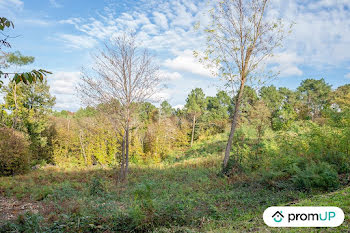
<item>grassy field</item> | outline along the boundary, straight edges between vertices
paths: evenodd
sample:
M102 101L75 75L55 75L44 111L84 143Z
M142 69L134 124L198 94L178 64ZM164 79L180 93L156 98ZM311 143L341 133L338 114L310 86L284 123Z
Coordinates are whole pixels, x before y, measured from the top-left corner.
M7 202L16 202L19 207L15 212L10 207L3 211L0 218L1 232L184 232L350 232L350 188L345 187L333 193L307 193L287 188L268 187L243 175L229 178L218 176L222 159L220 151L225 142L218 137L204 143L197 143L192 150L184 152L161 164L146 166L132 166L128 182L122 185L115 185L115 171L110 168L102 168L94 167L82 169L48 167L34 171L26 175L0 178L0 191L3 205ZM319 229L285 229L269 228L263 223L262 216L264 209L273 205L292 205L315 206L329 205L341 207L345 211L346 219L342 226L337 228ZM12 217L5 218L6 211L10 213Z

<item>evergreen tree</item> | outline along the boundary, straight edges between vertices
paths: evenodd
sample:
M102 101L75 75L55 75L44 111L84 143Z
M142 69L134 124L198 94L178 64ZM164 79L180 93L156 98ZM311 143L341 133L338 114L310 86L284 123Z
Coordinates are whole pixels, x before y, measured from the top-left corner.
M160 106L161 115L166 116L170 116L173 112L172 106L166 101L163 101Z
M190 94L188 96L186 100L186 103L185 108L187 112L187 113L192 119L192 124L191 143L191 147L192 147L194 139L195 129L197 119L201 116L201 114L205 111L207 103L204 92L201 88L195 88L197 89L192 90Z
M331 86L324 81L326 80L322 79L317 80L315 79L304 79L301 83L297 90L298 91L299 99L302 104L301 113L303 118L311 118L313 121L317 117L321 117L321 111L329 107L330 102L329 95L331 91Z

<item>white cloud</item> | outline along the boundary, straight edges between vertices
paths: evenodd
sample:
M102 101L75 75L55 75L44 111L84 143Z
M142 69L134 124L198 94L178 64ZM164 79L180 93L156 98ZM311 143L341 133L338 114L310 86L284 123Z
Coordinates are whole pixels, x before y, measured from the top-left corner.
M52 6L56 8L59 8L64 7L62 5L57 2L57 0L49 0L49 1L51 5Z
M158 92L153 95L148 101L155 103L158 103L163 101L169 99L171 94L170 95L169 91L165 90L162 90Z
M160 76L162 79L171 80L177 80L182 78L182 75L180 73L176 72L171 72L163 70L160 70Z
M24 5L24 2L20 0L0 0L0 9L3 8L3 9L8 8L15 8L22 9Z
M60 23L71 24L76 30L74 34L62 34L58 37L71 48L91 48L97 45L97 41L106 40L125 31L136 31L138 40L146 47L156 52L163 62L161 67L163 74L173 86L173 90L166 91L174 104L181 104L190 89L199 86L214 92L216 88L211 85L214 81L186 74L186 82L183 82L184 71L201 76L208 77L212 76L210 71L204 68L192 55L193 50L200 50L205 44L205 38L203 33L193 30L193 23L200 21L202 26L208 24L209 18L207 13L211 6L206 5L208 1L174 0L140 0L128 11L121 13L114 11L110 8L95 17L87 18L72 18L60 21ZM296 22L292 34L288 35L283 48L276 52L276 56L266 61L274 71L280 71L281 76L299 76L303 75L302 67L310 67L318 69L326 69L330 67L342 67L350 61L349 45L350 41L350 1L346 0L293 1L271 0L270 17L283 17L287 22ZM22 2L18 0L9 0L5 2L17 1ZM0 6L5 0L0 0Z
M204 40L203 34L193 30L193 23L200 20L204 19L203 12L207 12L204 3L198 3L197 6L187 1L183 2L176 0L171 2L163 1L156 1L144 2L141 8L135 6L136 10L128 12L124 12L118 15L110 10L106 11L97 18L73 18L59 21L61 23L72 24L79 31L93 38L104 40L126 31L128 32L133 31L137 32L137 37L144 47L156 50L168 51L173 49L177 50L196 49L204 43L198 43ZM146 13L151 11L151 13Z
M172 108L177 109L183 109L184 107L184 105L180 104L176 105Z
M49 83L51 87L51 90L52 94L73 94L77 91L75 91L75 86L79 80L81 73L79 72L65 72L59 71L61 72L55 72L50 76L48 78Z
M88 48L93 48L97 43L97 41L89 36L81 35L62 34L58 36L60 40L62 40L64 43L66 47L79 49Z
M350 60L350 53L348 53L350 41L350 2L345 0L333 1L328 0L297 2L299 1L288 1L274 0L272 3L272 11L279 17L284 18L286 22L294 22L295 24L291 33L285 43L284 51L291 53L297 53L305 62L305 66L321 69L340 66L345 62Z
M154 19L155 23L161 27L166 30L167 28L168 30L168 22L166 17L167 16L162 13L158 12L153 12Z
M176 15L174 19L171 24L172 24L172 26L193 26L194 18L190 12L188 10L185 5L182 4L177 1L173 1L172 3L173 3Z
M34 25L39 26L44 26L42 27L50 26L51 24L51 22L47 20L37 19L27 19L23 20L24 23L29 24L32 26Z
M350 73L346 73L348 74L345 74L345 78L346 78L350 79Z
M5 17L10 20L14 22L15 26L16 26L17 19L19 18L19 13L23 11L24 5L24 1L20 0L0 0L0 7L1 17Z
M303 59L295 53L291 53L283 52L282 53L278 53L276 54L272 57L267 60L267 64L272 64L273 66L272 70L275 72L279 72L281 77L286 77L295 75L296 76L300 76L304 73L302 71L299 67L298 69L298 64L302 63Z
M147 24L143 26L142 26L141 30L147 34L150 35L154 35L159 33L158 26L157 26L154 24L148 23L150 24Z
M199 75L210 77L212 77L213 76L210 70L206 69L202 64L197 61L193 55L193 51L189 50L185 50L185 51L178 53L179 55L173 59L169 59L165 60L164 65L164 66L174 70L180 71L184 71Z
M80 72L64 72L60 71L58 72L54 72L50 77L49 75L48 80L50 87L50 91L56 98L56 102L55 109L62 110L62 109L71 110L75 110L80 107L80 103L76 96L76 86L79 81L81 74Z

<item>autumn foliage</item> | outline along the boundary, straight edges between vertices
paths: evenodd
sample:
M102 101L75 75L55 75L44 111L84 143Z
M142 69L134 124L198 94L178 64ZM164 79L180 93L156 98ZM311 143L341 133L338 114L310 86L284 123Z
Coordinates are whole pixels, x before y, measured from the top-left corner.
M0 128L0 175L11 175L21 173L27 170L29 165L30 159L29 144L23 133L17 131L9 128Z

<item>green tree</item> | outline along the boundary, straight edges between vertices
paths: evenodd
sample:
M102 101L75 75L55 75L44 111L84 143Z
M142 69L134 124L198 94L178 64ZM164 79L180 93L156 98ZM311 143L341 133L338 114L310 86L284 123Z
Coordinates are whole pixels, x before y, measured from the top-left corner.
M232 93L237 92L237 96L233 113L230 133L226 147L223 163L223 171L225 171L229 160L233 140L240 114L240 109L244 92L245 86L248 80L260 79L262 73L254 74L257 70L262 61L271 56L274 49L280 45L284 34L283 26L280 21L271 21L271 18L266 17L266 10L268 6L268 0L256 0L252 1L236 0L224 0L218 2L210 12L211 16L211 22L209 27L205 29L207 36L207 47L200 61L213 70L216 75L226 80L228 85L231 89ZM200 55L196 51L195 56Z
M163 101L160 106L161 115L165 116L169 116L173 113L173 109L171 105L166 101Z
M256 150L255 157L255 161L257 161L261 158L258 158L260 151L263 146L261 142L265 131L268 127L271 115L271 113L266 105L263 100L259 100L253 103L255 104L252 106L252 110L249 112L249 116L248 118L249 124L254 126L256 128L257 134Z
M297 94L293 91L287 88L283 87L282 87L278 89L278 91L282 99L280 107L273 112L272 115L272 120L271 125L274 130L287 129L288 129L297 118L298 116L297 112L300 105L300 103L297 98Z
M146 103L141 103L139 109L140 119L142 123L143 121L144 126L146 126L152 122L153 121L158 121L159 117L159 112L157 108L152 104L148 102L144 102Z
M191 91L186 100L185 108L187 113L192 119L192 125L191 142L191 146L192 148L194 138L196 122L197 118L199 118L201 114L205 111L207 103L204 92L201 88L196 88Z
M258 100L258 96L255 89L247 85L245 88L243 95L242 95L240 111L243 117L247 117L252 109L252 108ZM237 101L238 95L236 95L235 100L236 98L235 104ZM231 113L234 114L234 113L235 112Z
M22 55L19 51L14 52L16 53L11 53L5 54L5 63L6 67L14 67L16 71L22 66L28 65L33 63L35 59L34 57L30 56L26 56ZM13 123L12 127L16 129L18 115L18 111L17 94L16 96L17 90L17 82L14 82L13 89L13 98L14 102L13 117Z
M74 118L78 118L91 117L95 116L98 113L96 109L92 107L88 106L85 108L81 108L74 114ZM63 112L63 109L61 112L65 115L66 115L67 117L68 113L67 111Z
M330 100L331 86L324 81L326 80L322 79L317 80L315 79L307 79L302 81L300 85L297 89L300 100L302 104L301 112L303 118L310 118L313 120L321 115L321 111L327 108L330 104Z
M331 93L331 101L332 107L330 112L329 110L329 114L334 124L335 122L335 126L343 128L348 128L350 124L350 83L339 87Z
M35 83L31 85L26 85L23 83L18 84L11 82L5 87L2 90L5 95L5 109L9 111L10 113L10 118L17 123L9 122L9 126L13 127L17 130L24 132L28 134L31 142L30 147L35 159L49 159L50 155L50 149L48 146L51 140L49 119L48 118L52 108L55 103L55 97L52 97L49 91L49 87L45 79L43 82ZM12 117L11 116L16 114L16 118ZM14 88L15 84L18 88Z
M281 93L279 92L275 86L271 85L272 86L265 86L260 89L260 96L270 110L271 113L273 113L277 111L281 106L283 101L283 97Z
M346 84L337 88L335 91L334 90L331 97L332 99L332 103L336 104L340 111L349 110L350 108L350 84Z
M280 116L279 114L283 104L283 97L282 93L279 92L275 86L271 85L272 86L265 86L260 89L260 96L268 108L271 114L270 117L270 124L272 128L277 128L274 124L276 121L279 122L278 120Z
M231 99L225 91L219 91L216 95L215 97L207 97L207 109L209 113L210 117L210 119L215 120L219 120L228 119L229 117L229 109L231 105Z
M201 117L201 122L203 126L200 130L204 130L207 135L212 135L212 134L224 132L230 115L230 110L232 107L232 101L225 91L220 91L214 96L210 96L206 97L207 107L204 113Z

